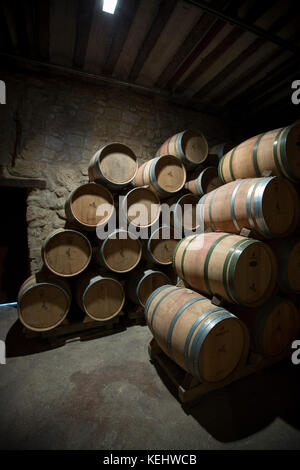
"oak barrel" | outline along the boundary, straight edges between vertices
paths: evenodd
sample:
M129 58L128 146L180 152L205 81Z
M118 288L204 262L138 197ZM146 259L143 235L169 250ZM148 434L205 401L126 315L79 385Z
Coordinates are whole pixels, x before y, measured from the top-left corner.
M143 255L146 260L160 265L168 265L172 264L172 260L173 252L176 246L178 241L174 237L174 231L170 226L164 225L158 228L151 233L149 239L143 241Z
M97 151L92 158L89 164L88 171L90 181L95 181L101 183L103 183L112 189L119 189L129 185L135 176L138 168L137 159L133 151L126 145L119 143L111 143L104 146Z
M244 228L251 230L255 233L264 238L270 238L281 237L287 235L293 231L297 223L299 211L299 201L295 190L290 182L284 178L274 177L267 177L265 178L251 178L228 183L205 195L199 200L197 215L204 223L205 228L227 232L238 233Z
M56 327L63 322L67 315L71 304L71 291L67 281L50 273L46 273L44 269L44 271L30 276L21 286L18 295L18 311L19 319L25 327L31 330L40 332L50 330Z
M109 190L100 184L94 183L87 183L80 186L71 192L65 204L65 211L68 221L76 224L80 229L87 230L94 230L97 225L105 225L113 214L114 210L114 204L113 197Z
M155 290L149 297L145 306L145 315L147 323L157 343L165 353L181 367L202 382L219 382L226 378L239 366L244 365L249 347L249 337L247 329L241 321L222 307L216 307L205 297L187 288L166 285Z
M88 316L97 321L107 321L117 316L120 312L124 304L125 298L124 290L122 285L118 280L113 278L110 274L104 274L100 275L96 270L91 270L81 274L76 283L76 301L79 306Z
M178 276L183 279L193 288L208 295L217 295L229 302L251 306L259 305L266 301L272 293L276 284L277 270L276 260L270 248L265 243L236 235L219 232L212 232L187 237L181 240L174 251L173 266Z
M95 259L99 265L107 269L116 273L125 273L134 269L140 261L142 253L142 247L140 241L127 231L122 229L119 229L114 231L103 240L100 245L95 247L93 251Z
M292 342L296 338L299 331L299 312L294 304L290 300L276 296L271 299L258 309L242 309L236 306L235 313L247 326L249 330L251 338L251 349L266 356L275 356L280 354L286 349L291 347Z
M197 178L189 181L185 184L185 188L194 194L202 196L205 194L210 192L219 187L223 184L218 176L218 172L216 168L212 166L210 166L201 171Z
M224 183L228 182L241 178L250 178L263 176L263 172L270 170L273 175L282 176L294 181L300 181L300 161L299 156L300 134L300 122L298 121L290 126L277 129L257 135L243 142L224 155L219 164L219 176Z
M151 189L154 192L162 198L170 197L182 189L186 181L186 171L183 165L174 155L165 154L148 161L140 166L132 183L136 187L148 185Z
M122 196L120 207L122 211L122 215L127 218L127 223L139 227L144 228L152 226L159 218L161 210L161 205L158 196L147 187L137 187L130 190L126 195Z
M166 154L175 156L182 161L182 162L188 169L196 166L203 162L206 158L208 153L208 145L205 136L199 130L186 130L172 136L165 141L158 150L156 154L157 156Z
M92 249L89 241L85 235L77 231L69 229L57 229L50 234L43 243L42 250L42 258L44 263L49 270L55 274L60 276L67 277L75 276L85 270L89 263L92 255Z
M300 294L300 237L271 240L268 243L278 261L278 283L280 287L284 292Z
M206 160L206 163L210 163L213 161L219 163L219 162L224 155L232 149L235 145L233 142L222 142L224 143L213 145L215 146L210 147L208 152L208 156ZM214 157L218 157L215 161Z
M166 284L170 284L170 280L168 276L163 272L158 270L138 268L129 276L127 283L127 292L129 297L135 304L140 305L144 308L146 301L151 293L156 289L161 286Z

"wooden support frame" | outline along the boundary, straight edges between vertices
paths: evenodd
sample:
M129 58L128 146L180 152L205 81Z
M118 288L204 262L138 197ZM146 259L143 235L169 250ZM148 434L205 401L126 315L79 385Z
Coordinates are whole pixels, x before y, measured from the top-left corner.
M208 383L201 383L194 377L182 369L163 352L153 338L148 347L148 353L151 361L154 365L158 365L163 374L171 381L176 390L178 399L182 404L193 403L197 402L201 397L212 391L221 389L234 382L252 374L258 373L264 369L288 357L291 353L290 348L286 349L280 354L274 357L266 357L251 351L245 361L241 361L232 374L220 382Z
M57 328L43 332L36 332L23 327L23 333L27 339L34 339L38 338L46 341L52 346L57 347L62 346L70 342L79 341L84 341L94 339L124 331L127 329L120 320L123 313L122 311L119 315L111 320L104 322L95 321L86 315L81 321L71 322L67 317Z

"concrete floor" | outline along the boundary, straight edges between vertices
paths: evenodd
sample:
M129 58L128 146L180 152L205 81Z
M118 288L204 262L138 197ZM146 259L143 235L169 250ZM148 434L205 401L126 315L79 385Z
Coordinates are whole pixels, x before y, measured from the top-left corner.
M300 449L300 366L294 366L287 361L270 369L262 374L249 377L202 398L199 404L186 413L159 376L154 366L149 363L147 348L151 335L147 327L132 327L121 333L91 341L70 343L60 348L37 352L31 342L24 341L14 308L0 309L0 339L6 339L7 363L0 366L0 449L7 449L164 449Z

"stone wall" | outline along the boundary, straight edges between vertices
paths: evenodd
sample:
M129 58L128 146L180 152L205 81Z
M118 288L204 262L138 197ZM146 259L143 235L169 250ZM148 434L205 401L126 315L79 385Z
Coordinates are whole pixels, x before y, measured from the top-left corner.
M190 127L202 130L211 145L230 138L228 125L217 118L167 103L165 100L141 95L127 89L95 85L67 79L44 77L35 74L1 73L1 79L6 82L7 104L0 107L0 162L2 174L9 176L16 176L45 179L47 183L46 189L33 189L29 191L27 213L29 249L31 270L36 272L40 266L40 246L51 230L65 225L64 202L70 191L88 180L87 173L88 162L98 148L112 141L119 141L131 147L136 154L140 163L154 157L157 148L170 135Z

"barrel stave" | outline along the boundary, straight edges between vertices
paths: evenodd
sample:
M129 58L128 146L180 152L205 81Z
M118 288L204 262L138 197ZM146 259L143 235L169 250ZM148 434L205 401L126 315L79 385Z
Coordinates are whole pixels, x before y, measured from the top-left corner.
M120 313L125 301L125 296L123 288L120 282L108 273L99 274L97 270L89 270L84 273L77 279L76 286L76 301L80 308L91 318L96 321L108 321L115 317Z
M203 218L205 227L208 227L213 230L217 230L234 233L238 233L244 228L251 230L259 237L266 238L272 238L289 234L295 229L299 214L299 202L294 188L287 180L275 177L266 177L262 178L245 179L227 183L201 198L198 204L198 216Z
M194 168L204 161L208 154L208 145L205 136L199 131L195 131L189 129L176 134L167 139L158 150L156 154L157 156L167 153L175 156L182 161L187 168Z
M105 225L113 215L114 207L113 197L109 190L100 184L94 183L87 183L80 186L71 192L65 203L65 212L68 221L75 224L80 229L88 231L96 230L95 229L97 225ZM107 209L103 215L97 215L97 211L98 207L105 204Z
M110 271L117 273L126 273L134 269L138 264L141 258L142 252L142 247L140 241L132 236L127 230L119 229L113 232L108 236L94 248L93 253L95 261L101 266Z
M271 240L268 243L278 261L278 283L280 288L287 293L293 293L300 294L300 241L299 237L292 237L290 238Z
M300 314L294 303L288 299L275 296L258 309L236 307L234 310L235 315L243 321L247 327L250 333L252 350L265 356L276 356L280 354L289 347L297 336L299 329Z
M227 233L211 232L187 237L179 242L174 252L173 265L177 275L183 279L192 287L209 296L217 295L232 303L248 305L260 305L271 295L274 289L277 275L277 267L275 257L267 245L259 241Z
M163 272L158 270L150 269L145 269L141 267L135 270L129 277L127 283L127 292L130 299L133 302L137 305L144 306L147 300L152 293L158 288L166 284L170 283L169 277Z
M300 133L300 123L297 122L290 126L269 131L250 138L237 146L224 155L219 164L219 174L224 183L228 182L241 178L259 177L263 175L264 171L271 171L273 176L280 176L295 182L299 181L300 177L300 164L298 156L298 152Z
M19 290L18 297L18 313L21 323L28 329L39 332L46 331L53 329L61 324L67 316L70 306L72 297L70 287L66 280L58 277L49 272L49 274L44 271L39 273L31 275L22 285Z
M186 171L183 165L174 155L167 154L163 154L150 160L139 167L137 174L133 181L133 186L137 187L146 185L150 187L151 190L161 198L169 197L177 193L183 188L186 181Z
M114 142L106 145L99 149L94 155L90 161L88 169L89 179L92 182L97 182L102 183L113 189L118 189L123 188L129 185L135 177L137 170L137 159L133 151L127 146L118 142Z
M89 241L87 237L81 233L75 230L65 229L57 229L50 234L43 243L41 251L43 261L47 268L54 274L65 277L69 277L74 276L83 272L90 262L92 254L92 249Z
M163 351L182 368L204 382L216 382L221 381L233 372L236 367L245 360L249 346L249 339L247 331L243 324L234 316L221 307L213 306L208 299L189 289L170 286L164 286L155 291L149 298L145 307L146 320L157 342Z

